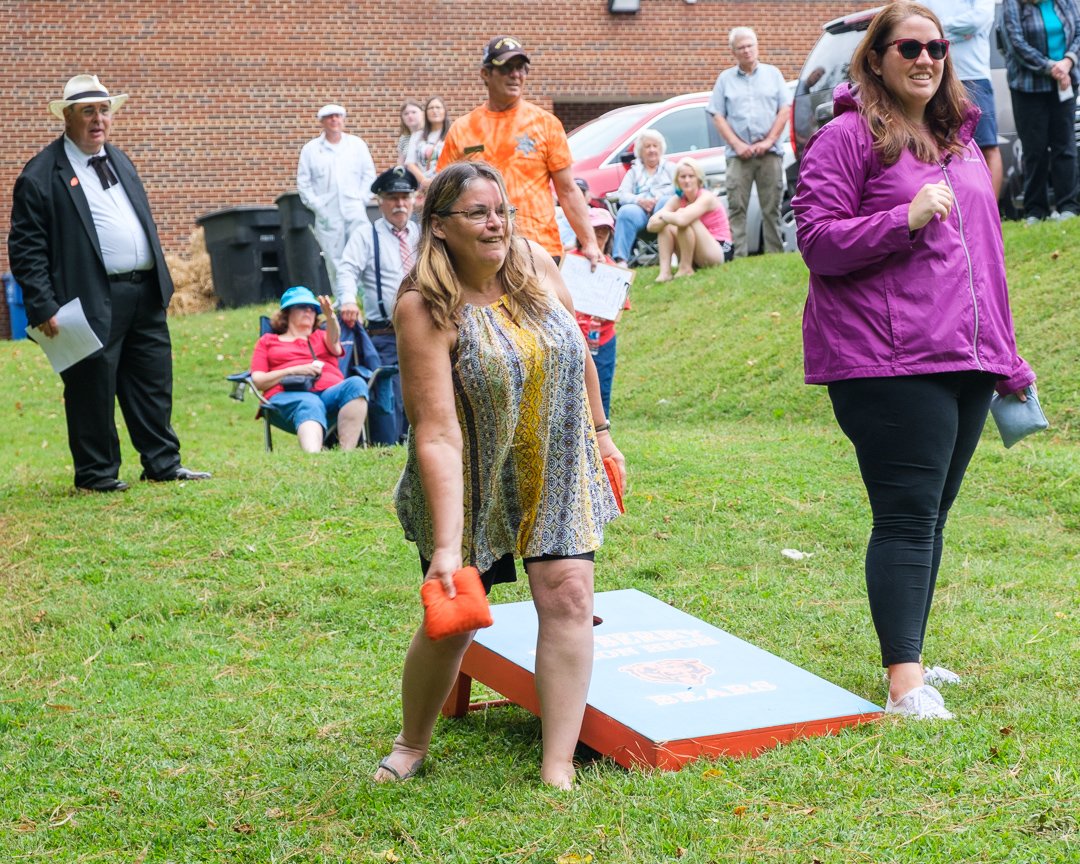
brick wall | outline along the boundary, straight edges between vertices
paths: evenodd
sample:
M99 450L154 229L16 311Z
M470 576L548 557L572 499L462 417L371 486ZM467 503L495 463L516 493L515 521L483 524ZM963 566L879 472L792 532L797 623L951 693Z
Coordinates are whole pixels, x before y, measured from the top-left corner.
M578 122L615 104L645 101L710 88L719 69L732 63L726 37L731 26L750 25L758 31L762 57L793 77L825 21L868 4L819 0L643 0L638 15L610 16L605 0L521 0L499 4L488 0L432 0L419 6L357 0L114 0L96 4L66 0L0 0L0 26L7 35L0 78L10 111L0 170L0 270L7 270L6 243L11 188L24 162L62 131L62 123L47 113L47 102L61 95L64 82L75 73L97 73L112 92L127 92L132 98L115 119L110 140L130 154L144 179L166 251L183 251L197 215L235 204L272 205L279 193L293 187L299 147L319 131L313 112L325 102L340 102L349 109L348 130L365 137L380 169L394 162L398 108L403 98L442 95L454 117L476 106L485 97L477 68L482 48L489 36L508 32L523 41L533 61L526 97L545 107L569 103ZM399 16L402 8L416 11L409 31Z

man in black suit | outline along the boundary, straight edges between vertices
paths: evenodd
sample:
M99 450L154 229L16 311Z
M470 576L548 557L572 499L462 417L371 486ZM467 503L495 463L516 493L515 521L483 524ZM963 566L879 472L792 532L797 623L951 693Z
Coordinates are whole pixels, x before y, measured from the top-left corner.
M76 488L106 493L129 488L118 478L121 456L115 421L115 401L119 401L133 444L142 457L142 479L154 481L206 479L211 475L182 467L178 439L171 426L172 392L172 354L165 314L173 289L144 188L128 156L106 143L113 115L127 100L127 95L111 96L96 76L80 75L68 80L63 98L50 103L50 111L65 122L65 133L29 161L15 184L8 247L12 273L22 287L29 322L48 337L58 333L56 314L61 305L79 297L89 323L104 348L62 372L69 444L74 462Z

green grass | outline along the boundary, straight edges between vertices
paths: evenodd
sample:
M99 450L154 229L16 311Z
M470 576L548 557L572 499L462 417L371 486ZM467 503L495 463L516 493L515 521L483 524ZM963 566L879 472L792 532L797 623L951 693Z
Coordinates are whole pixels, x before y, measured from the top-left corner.
M697 763L677 773L631 772L585 754L577 791L557 794L538 785L539 721L516 707L440 722L424 779L394 788L367 781L397 728L400 661L419 612L416 553L401 537L389 495L403 462L400 449L304 456L284 434L274 454L264 454L252 404L229 401L223 376L247 365L257 309L215 313L173 321L177 388L174 420L188 465L215 471L209 484L148 485L114 496L73 495L59 382L32 344L0 343L0 403L9 406L0 476L0 862L550 862L573 854L600 862L1080 862L1078 539L1080 532L1078 231L1070 224L1005 228L1020 349L1036 368L1052 430L1005 452L989 427L949 523L945 558L927 648L929 659L965 673L965 683L947 694L958 722L931 726L885 720L829 738L796 742L752 759ZM851 447L835 426L824 390L801 384L800 319L806 272L796 255L754 259L664 286L647 286L654 272L644 271L623 325L613 413L616 437L631 466L630 513L613 525L597 566L598 590L637 587L879 703L884 696L860 569L869 518ZM138 477L138 459L125 441L123 479ZM496 590L496 603L527 598L520 584ZM815 553L800 563L781 557L785 546Z

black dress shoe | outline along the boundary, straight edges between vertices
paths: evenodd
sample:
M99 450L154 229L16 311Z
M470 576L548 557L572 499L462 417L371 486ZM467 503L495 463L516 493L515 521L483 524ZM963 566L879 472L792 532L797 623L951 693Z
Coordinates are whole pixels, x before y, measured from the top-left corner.
M128 484L116 478L104 480L91 485L77 485L76 488L81 491L88 492L98 492L103 493L127 491L130 488Z
M144 469L141 475L141 480L147 480L151 482L192 481L210 479L213 475L208 472L196 471L180 466L171 473L160 477L149 477Z

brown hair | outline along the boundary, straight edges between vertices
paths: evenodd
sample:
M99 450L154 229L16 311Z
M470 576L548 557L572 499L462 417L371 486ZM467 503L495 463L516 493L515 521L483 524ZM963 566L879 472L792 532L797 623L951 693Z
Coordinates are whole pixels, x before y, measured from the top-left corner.
M400 135L404 136L411 135L412 131L406 126L402 116L404 109L411 106L420 109L422 113L424 110L424 106L417 101L412 99L406 99L401 106L399 110L400 131Z
M280 308L273 313L270 317L269 330L278 335L286 333L288 329L288 323L290 310L298 307L294 305L286 308ZM317 312L312 332L320 327L322 316Z
M444 118L439 136L440 140L444 140L450 128L452 121L449 111L445 102L442 98L436 95L428 98L424 104L423 108L424 116L424 123L422 130L425 137L430 134L433 128L430 123L427 116L427 111L433 102L439 102L442 106L444 110Z
M434 234L432 216L444 217L473 182L486 179L498 185L504 203L509 206L504 182L499 171L486 162L461 161L451 164L436 175L426 193L421 219L421 231L416 263L406 282L414 285L426 303L437 327L446 329L454 325L463 303L463 289L457 277L452 255L444 240ZM497 275L507 296L510 315L517 320L523 308L537 313L550 307L550 302L532 264L528 241L514 234L512 222L507 226L510 234L508 252Z
M870 65L871 53L882 57L897 26L909 18L917 16L930 20L941 34L943 30L939 20L932 10L916 2L894 2L883 8L873 19L864 38L856 50L850 65L850 77L858 85L860 111L867 121L874 140L874 147L886 165L894 164L905 150L910 150L922 162L937 162L943 152L959 154L966 148L955 136L966 117L968 102L965 89L956 76L950 56L946 56L940 85L925 108L926 132L906 116L901 104Z

